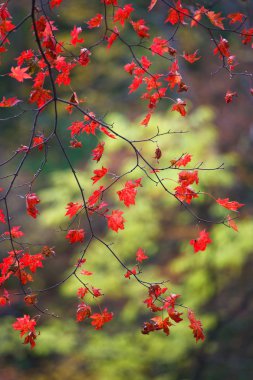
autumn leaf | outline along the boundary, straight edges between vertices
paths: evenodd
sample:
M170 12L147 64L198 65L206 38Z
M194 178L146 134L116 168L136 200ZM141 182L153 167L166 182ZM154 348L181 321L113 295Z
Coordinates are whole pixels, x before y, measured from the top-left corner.
M101 329L102 329L103 325L108 322L112 320L113 316L113 313L107 311L107 308L106 308L100 313L96 313L90 316L91 320L92 318L93 320L91 323L91 325L95 327L96 330Z
M165 19L165 23L169 22L170 23L173 25L178 24L178 23L185 24L185 17L186 17L190 14L188 10L189 9L183 8L183 7L180 0L178 0L175 6L176 7L170 7L170 9L166 21Z
M103 20L103 16L102 14L98 14L95 16L87 22L89 30L90 29L101 27L100 26Z
M185 108L186 104L184 101L178 98L177 101L177 103L173 105L172 109L170 110L172 111L176 111L180 113L182 115L180 116L185 116L187 113Z
M79 43L83 43L84 41L84 39L83 38L79 38L79 34L82 32L82 28L80 27L76 27L76 24L73 29L70 34L71 34L71 41L70 43L74 46Z
M131 14L134 10L134 9L131 4L127 4L122 8L118 8L116 11L114 15L114 19L113 20L114 22L118 22L123 26L125 25L125 21L129 19L131 15Z
M195 337L196 341L197 343L199 339L203 341L205 340L205 336L203 332L203 329L201 321L196 319L195 314L189 308L188 313L188 318L190 323L189 327L193 330L194 339Z
M187 154L183 155L180 159L176 160L172 160L170 161L173 166L180 168L181 166L185 166L184 167L189 163L191 162L192 156L193 155Z
M224 30L224 26L222 22L224 19L224 17L221 17L221 13L222 12L216 13L213 11L207 11L206 14L213 25L223 30Z
M230 201L229 198L221 199L219 198L215 201L223 207L233 211L237 211L239 207L240 208L242 207L246 204L242 204L235 201Z
M244 19L246 16L243 14L238 12L236 13L232 13L227 15L227 16L230 20L229 24L230 23L231 24L235 24L233 23L239 22L241 23Z
M11 74L10 72L9 76L12 77L18 81L23 83L24 79L31 79L32 77L28 74L25 72L30 68L26 67L22 68L19 66L15 67L12 67L11 70Z
M113 210L111 214L112 215L106 215L107 220L108 224L108 228L114 230L112 231L118 232L119 229L123 230L124 228L125 219L122 217L123 213L123 211L117 210Z
M157 0L151 0L150 4L148 8L149 12L150 11L153 9L157 2Z
M136 261L140 263L145 260L148 259L148 256L146 256L142 248L139 248L136 253Z
M205 230L201 230L203 231L200 231L199 236L197 239L192 239L190 242L191 245L193 245L194 251L195 253L199 251L205 251L206 248L208 244L210 244L212 241L209 236L208 232L205 231Z
M34 193L30 193L26 194L26 206L27 214L31 216L35 219L37 218L37 216L39 213L38 208L37 210L36 205L40 203L40 200L38 196Z
M234 231L238 232L238 227L234 220L229 216L231 215L228 215L227 218L227 222L229 227L233 229Z
M184 52L182 56L185 60L192 64L193 63L197 61L202 57L199 57L201 56L197 57L198 51L197 49L193 54L189 54Z
M22 101L16 98L18 97L6 98L3 96L3 98L1 102L0 103L0 107L12 107L21 102Z
M72 244L78 242L83 242L85 237L85 231L82 229L78 229L80 230L69 230L66 236L66 239L69 239L70 244Z
M67 211L65 215L65 216L69 216L70 219L74 217L77 213L83 206L83 205L77 202L76 203L70 202L69 204L68 202L67 208L66 206Z
M93 185L98 181L105 176L108 171L108 169L103 167L101 168L103 169L97 169L93 171L94 175L94 176L90 178L93 180Z
M129 181L127 181L124 188L122 190L118 191L117 192L118 195L120 200L124 202L125 206L129 207L131 205L135 205L135 198L137 194L137 192L136 188L140 186L141 186L141 178L138 180L133 181L135 182Z
M82 303L78 305L76 315L76 320L77 322L81 322L90 317L91 313L91 307L87 305L83 302Z
M226 103L228 103L232 102L233 98L233 97L238 96L237 93L238 92L232 92L228 90L226 93L225 98Z

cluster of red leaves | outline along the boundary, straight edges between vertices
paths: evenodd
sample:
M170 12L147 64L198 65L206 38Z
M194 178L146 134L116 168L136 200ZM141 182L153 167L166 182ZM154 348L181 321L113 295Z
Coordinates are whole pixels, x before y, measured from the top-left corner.
M144 301L151 312L166 311L168 316L166 317L157 316L153 318L151 318L149 322L145 322L142 332L144 334L148 334L153 331L162 330L166 335L170 335L170 327L174 325L174 323L179 323L184 319L180 317L184 314L180 313L175 309L177 300L181 296L177 294L172 294L164 299L163 293L164 295L167 291L167 288L162 288L157 284L155 285L151 285L149 289L149 298L145 299ZM204 336L202 326L200 321L195 319L193 312L189 310L188 313L188 318L190 322L190 327L193 331L196 342L200 339L204 340ZM157 303L162 304L158 307Z
M32 274L26 271L28 270L34 274L38 268L43 268L43 263L42 263L45 258L42 253L34 254L32 255L22 250L15 250L15 252L13 251L8 252L8 256L3 258L3 259L0 263L0 269L1 273L0 280L0 285L3 285L10 277L15 276L19 279L22 284L24 285L29 282L33 281Z

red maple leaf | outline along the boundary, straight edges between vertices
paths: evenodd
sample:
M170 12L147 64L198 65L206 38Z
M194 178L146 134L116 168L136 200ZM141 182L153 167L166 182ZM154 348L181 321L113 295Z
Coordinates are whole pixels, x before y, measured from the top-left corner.
M5 98L3 95L3 98L1 102L0 103L0 107L12 107L19 103L20 102L22 101L16 98L18 97Z
M26 206L27 214L31 216L36 219L36 218L39 213L38 208L37 210L36 205L40 203L40 200L38 196L34 193L29 193L27 194L26 195Z
M219 198L215 201L223 207L233 211L237 211L238 209L239 208L244 206L246 204L242 204L235 201L230 201L229 198L221 199Z
M238 12L236 13L232 13L227 15L227 16L230 20L230 24L235 24L233 23L239 22L241 23L246 16L243 14Z
M42 135L38 136L37 136L33 138L33 143L32 147L37 147L39 151L42 151L43 150L44 136Z
M82 229L78 229L80 230L69 230L66 236L66 239L69 239L71 245L72 244L78 242L83 242L85 237L85 231Z
M143 19L141 19L135 22L133 20L131 23L133 27L133 28L138 36L142 38L149 38L149 32L148 34L149 29L150 28L145 25L145 20Z
M157 0L151 0L150 4L148 8L149 12L150 11L153 9L157 2Z
M90 29L96 28L100 27L101 24L103 19L103 15L102 14L98 14L95 16L87 22L89 30Z
M92 151L93 160L97 160L95 161L99 162L102 156L104 151L104 147L105 143L103 142L102 142L98 144L97 147L92 150Z
M238 96L237 93L238 92L232 92L228 90L226 93L225 98L226 103L228 103L232 102L234 96Z
M77 322L81 322L87 318L89 318L91 314L91 307L87 305L83 302L80 304L79 304L77 308L76 319Z
M119 229L124 229L124 227L125 219L121 216L123 215L123 211L117 210L113 210L111 214L112 215L106 215L107 220L108 224L108 228L112 229L113 231L118 232Z
M202 57L199 57L201 56L197 57L198 51L197 49L193 54L189 54L184 52L182 56L185 60L192 64L193 63L197 61Z
M22 68L19 66L16 67L12 67L11 70L11 74L10 72L9 76L14 78L15 79L20 82L22 82L25 80L23 79L28 79L33 78L28 74L25 72L30 68L26 67Z
M107 311L107 308L106 308L100 313L95 313L89 317L94 320L91 322L92 326L94 326L96 330L101 329L105 323L106 323L112 320L113 316L113 313Z
M110 49L114 42L115 42L119 35L119 31L117 27L115 26L113 30L115 30L111 33L110 37L107 38L107 43L108 41L107 48Z
M190 162L191 162L192 155L188 154L183 155L180 159L176 160L172 160L170 161L172 165L179 168L179 167L184 166L184 167Z
M208 232L205 231L205 230L201 230L203 231L200 231L198 239L192 239L190 242L191 245L193 245L195 253L199 251L205 251L206 248L208 244L210 244L212 241L209 236Z
M201 321L196 319L196 318L193 312L189 308L188 313L188 318L190 323L189 327L193 330L194 339L195 337L197 343L200 338L203 342L205 340L205 336L204 335Z
M135 199L137 192L136 187L142 186L141 185L141 178L133 182L131 181L127 181L124 188L122 190L118 191L117 192L118 195L120 200L124 202L124 204L128 207L135 204Z
M92 172L95 174L93 177L90 178L93 180L93 185L98 181L105 176L108 171L108 169L103 167L101 168L103 169L97 169Z
M148 259L148 256L146 256L142 248L139 248L136 253L136 261L142 263L142 261Z
M186 104L185 101L182 100L178 98L177 101L177 103L173 105L172 110L172 111L176 111L180 113L182 115L180 116L185 116L187 113L185 108Z
M221 17L221 13L222 12L216 13L213 11L210 11L206 12L207 17L208 17L212 24L221 29L224 30L224 26L222 22L224 19L224 17Z
M118 8L116 12L115 13L113 21L116 22L120 22L120 23L123 27L125 23L125 21L129 19L131 14L134 10L134 9L131 4L127 4L122 8Z
M137 273L137 268L135 267L130 270L127 270L127 271L124 276L126 278L131 279L129 278L133 275L136 275Z
M231 215L228 215L227 218L227 222L229 227L233 229L234 231L238 232L238 227L234 220L229 216Z
M70 34L71 34L71 41L70 43L75 46L78 43L83 43L84 41L84 39L83 38L79 38L79 34L82 32L82 28L80 27L76 27L76 24L73 29Z
M218 53L221 59L225 56L225 57L229 57L231 54L230 55L229 45L228 41L224 38L220 37L220 40L218 44L217 42L217 46L213 51L215 55Z
M15 238L19 238L25 235L24 234L21 230L20 232L20 228L22 227L18 226L15 226L11 228L11 233L9 232L8 231L3 234L8 236L11 235L11 237L15 239Z
M69 204L68 202L67 208L66 206L67 211L65 215L65 216L69 216L70 219L76 215L79 210L83 207L81 203L80 205L77 201L76 203L70 202Z
M189 13L188 9L184 8L183 7L180 0L178 0L175 6L176 7L170 8L167 18L165 21L165 23L169 22L173 25L180 23L185 24L184 18L185 19L189 14Z

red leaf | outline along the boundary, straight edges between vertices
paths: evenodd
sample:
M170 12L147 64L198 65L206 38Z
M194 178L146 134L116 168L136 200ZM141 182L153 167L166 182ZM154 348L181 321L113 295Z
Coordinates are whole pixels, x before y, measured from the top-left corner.
M219 198L215 201L223 207L233 211L237 211L238 209L239 208L244 206L246 204L241 204L235 201L230 201L229 198L221 199Z
M127 4L122 8L118 8L116 12L115 13L113 21L116 22L120 22L121 25L124 26L126 20L127 20L130 18L131 14L134 10L134 9L131 4Z
M193 245L195 253L199 251L205 251L206 248L208 244L210 244L212 241L209 236L208 232L205 231L205 230L201 230L199 234L199 238L198 239L194 239L190 241L190 244Z
M101 329L102 329L103 325L108 322L112 320L113 316L113 313L107 311L107 308L106 308L102 311L104 312L94 314L89 317L94 320L90 323L95 327L96 330Z
M241 23L246 16L243 14L238 12L236 13L232 13L227 15L227 16L230 20L230 24L235 24L233 23L239 22Z
M87 318L89 318L91 314L91 307L87 305L83 302L80 304L79 304L77 308L76 319L77 322L81 322Z
M193 63L199 60L202 57L197 57L198 51L197 49L193 54L188 54L184 52L184 53L182 57L187 61L192 64Z
M70 34L71 34L71 41L70 43L75 46L75 45L79 43L83 43L84 41L84 39L83 38L79 38L79 34L82 32L82 28L80 27L78 27L74 26L74 27Z
M182 7L181 1L179 0L178 0L175 6L175 8L170 7L170 9L166 21L165 19L165 23L169 22L173 25L180 23L185 24L185 23L184 19L190 14L188 10L188 9Z
M151 2L148 8L149 12L150 11L153 9L157 2L157 0L151 0Z
M177 102L177 103L173 105L171 112L172 111L176 111L180 113L182 115L180 116L185 116L187 113L185 109L186 103L180 99L178 97Z
M81 208L83 207L82 204L70 202L70 204L69 202L67 206L66 209L67 207L67 211L65 215L65 216L69 216L70 219L74 217Z
M213 11L207 11L206 14L213 25L223 30L224 30L224 26L222 22L224 19L224 17L221 17L221 13L222 12L216 13Z
M66 236L66 239L69 239L70 244L72 244L78 242L83 242L85 237L85 231L82 229L78 229L80 230L69 230Z
M135 204L135 198L137 194L137 192L136 188L140 186L141 186L141 177L140 179L133 182L131 181L126 182L125 186L122 190L118 191L117 191L120 201L123 201L126 206L128 207Z
M28 193L26 196L26 206L27 214L31 216L35 219L39 213L38 208L37 210L36 205L40 203L40 200L38 196L34 193Z
M148 259L148 256L146 256L142 248L139 248L136 253L136 261L142 263L142 261Z
M28 74L25 72L30 68L26 67L22 68L19 66L15 67L12 67L11 70L11 74L10 72L9 76L12 77L18 81L23 83L24 79L31 79L32 77Z
M105 176L108 171L108 169L103 167L101 168L103 169L97 169L92 172L95 174L93 177L90 178L93 180L93 184L94 184L98 181Z
M107 220L108 224L108 228L112 229L113 231L118 232L119 229L123 230L124 228L125 219L122 217L123 213L123 211L117 210L113 210L111 214L112 215L106 215Z
M189 308L188 313L188 318L190 323L189 327L193 330L194 339L195 337L197 343L200 338L203 342L205 340L205 336L204 335L201 321L196 319L196 318L193 312Z
M226 93L225 98L226 103L228 103L232 102L234 96L238 96L237 93L238 92L232 92L228 90Z
M3 95L3 98L1 102L0 103L0 107L12 107L19 103L20 102L22 101L16 98L18 97L7 98L9 99L6 99Z
M238 227L233 219L228 215L227 218L227 222L229 227L233 229L234 231L238 232Z
M90 29L96 28L100 27L101 24L103 19L103 15L102 14L98 14L95 16L87 22L89 30Z

